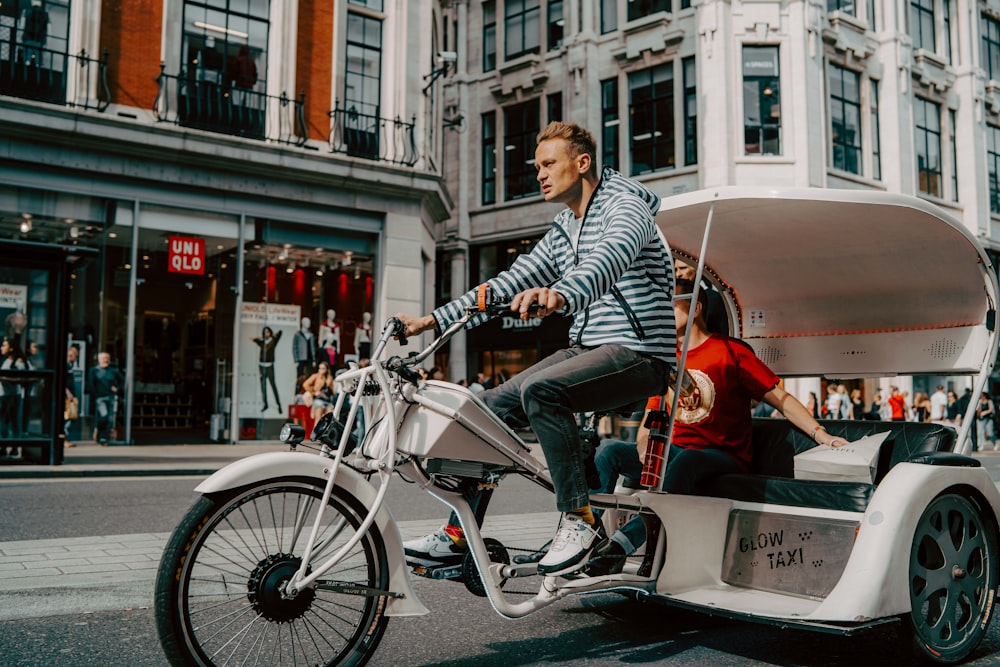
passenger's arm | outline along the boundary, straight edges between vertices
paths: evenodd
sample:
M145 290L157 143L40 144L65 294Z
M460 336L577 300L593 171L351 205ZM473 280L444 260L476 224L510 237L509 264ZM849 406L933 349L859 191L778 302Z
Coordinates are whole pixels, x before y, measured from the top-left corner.
M794 425L814 439L817 443L834 447L838 447L850 444L845 439L831 435L821 427L801 402L777 385L762 397L765 402L778 410Z

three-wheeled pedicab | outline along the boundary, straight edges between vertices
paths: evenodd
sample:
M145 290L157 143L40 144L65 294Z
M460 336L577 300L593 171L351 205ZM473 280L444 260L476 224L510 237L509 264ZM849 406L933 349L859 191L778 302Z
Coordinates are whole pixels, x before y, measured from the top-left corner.
M970 452L971 407L960 428L917 422L826 421L825 428L850 440L886 432L872 482L794 479L793 456L814 447L813 439L782 420L755 420L753 474L725 475L690 497L647 490L592 496L594 506L645 515L653 531L644 553L617 575L540 577L533 563L512 564L504 545L481 534L475 515L458 490L459 481L518 474L551 489L544 463L466 387L421 379L415 369L463 326L459 321L417 355L391 356L401 324L390 318L374 350L371 366L344 373L342 398L311 434L318 452L297 451L304 434L289 424L283 438L294 450L257 455L229 465L196 487L201 496L175 532L164 553L157 580L156 611L161 643L173 664L224 665L265 664L363 664L378 646L389 616L427 613L411 588L399 532L383 501L394 473L416 483L457 512L468 538L469 554L459 575L503 617L523 617L569 595L611 590L629 590L669 604L743 619L848 634L882 624L899 623L922 657L942 663L960 662L976 648L990 623L997 586L1000 492ZM875 192L724 188L666 199L656 220L677 255L692 259L721 292L733 328L779 376L854 378L905 375L970 376L974 395L984 388L996 351L996 281L985 252L961 225L921 199ZM510 596L506 585L533 577L539 583L533 596ZM359 443L352 433L359 408L364 410L367 431ZM498 315L507 306L484 303L479 306Z

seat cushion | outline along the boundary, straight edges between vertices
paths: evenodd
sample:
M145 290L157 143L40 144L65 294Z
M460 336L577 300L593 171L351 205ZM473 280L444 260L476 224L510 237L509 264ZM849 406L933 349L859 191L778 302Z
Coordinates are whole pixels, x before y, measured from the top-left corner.
M713 479L700 490L703 495L743 501L859 512L863 512L871 499L875 487L871 484L834 481L800 480L778 477L742 474L726 474Z

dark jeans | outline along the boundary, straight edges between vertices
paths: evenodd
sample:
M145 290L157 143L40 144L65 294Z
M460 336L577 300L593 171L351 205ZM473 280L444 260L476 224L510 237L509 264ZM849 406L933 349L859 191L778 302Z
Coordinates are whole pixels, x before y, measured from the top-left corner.
M691 495L702 481L724 474L740 472L740 466L733 457L718 449L697 450L670 446L663 487L663 492ZM636 444L613 440L604 440L597 452L595 461L601 480L600 493L613 493L619 475L624 475L627 479L638 480L642 470L642 463L639 459ZM629 554L634 551L646 541L645 526L637 514L611 537Z
M280 410L281 404L276 385L274 369L273 365L267 366L259 366L261 389L264 409L267 409L268 404L267 397L267 384L269 380L274 396L276 405Z
M108 396L100 396L95 398L97 440L100 442L106 442L109 437L109 433L114 424L115 396L112 395Z
M497 387L483 392L480 396L491 410L512 427L531 426L543 451L555 489L557 509L564 512L584 507L589 503L589 491L586 483L576 413L611 410L638 402L664 391L669 365L664 361L645 356L622 346L606 345L595 348L575 346L556 352Z

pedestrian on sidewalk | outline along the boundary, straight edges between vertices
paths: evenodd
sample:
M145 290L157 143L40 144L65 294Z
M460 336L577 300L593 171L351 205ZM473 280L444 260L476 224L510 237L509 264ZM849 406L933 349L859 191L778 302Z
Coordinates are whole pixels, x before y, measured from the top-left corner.
M111 358L109 352L100 352L98 356L98 365L89 369L88 374L88 392L94 397L96 420L95 441L103 446L107 445L114 422L116 411L119 388L123 382L122 374L118 369L111 366Z

